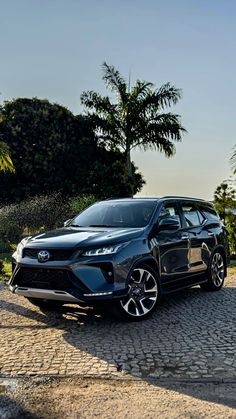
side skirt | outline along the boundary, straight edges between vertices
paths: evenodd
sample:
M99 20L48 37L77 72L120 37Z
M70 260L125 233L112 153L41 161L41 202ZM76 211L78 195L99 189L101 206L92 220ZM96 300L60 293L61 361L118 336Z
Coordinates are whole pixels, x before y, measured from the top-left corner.
M184 289L193 287L193 286L202 284L207 282L207 278L205 277L201 274L202 275L195 276L173 281L166 283L162 283L161 286L163 293L163 294L167 294Z

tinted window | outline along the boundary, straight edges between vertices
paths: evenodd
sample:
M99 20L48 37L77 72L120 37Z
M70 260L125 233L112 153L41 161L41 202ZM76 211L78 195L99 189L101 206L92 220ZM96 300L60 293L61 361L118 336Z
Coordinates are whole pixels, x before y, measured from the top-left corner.
M164 219L173 219L179 221L180 224L180 219L178 211L174 204L165 204L167 205L163 205L163 206L160 213L158 218L158 222L159 222Z
M213 207L200 207L200 209L203 214L208 220L215 221L219 222L219 217L217 213L216 212Z
M204 220L202 216L202 220L200 220L200 214L196 208L194 206L190 205L182 205L182 209L185 220L188 227L197 226L201 224Z
M204 217L202 213L198 211L199 221L200 219L200 224L203 224L206 218L205 215Z
M71 221L70 225L76 225L84 227L91 226L95 226L124 227L143 227L147 225L151 217L156 206L156 202L152 201L142 202L135 201L117 202L112 201L103 202L97 203L88 208L76 217Z

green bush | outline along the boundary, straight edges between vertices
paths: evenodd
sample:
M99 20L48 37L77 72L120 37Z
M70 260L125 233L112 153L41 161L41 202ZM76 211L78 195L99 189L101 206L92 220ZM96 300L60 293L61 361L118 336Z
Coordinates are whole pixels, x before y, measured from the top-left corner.
M70 199L70 206L73 213L73 215L75 215L79 213L89 206L96 202L97 200L97 199L94 195L91 194L87 195L76 196Z
M18 204L12 204L0 208L0 240L6 243L19 241L23 236L42 231L62 226L64 221L71 216L71 211L69 201L64 198L58 193L54 193L50 195L37 196L26 200Z
M96 197L93 195L86 195L76 196L72 198L65 198L59 193L53 193L51 194L38 196L25 200L18 204L11 204L0 208L0 251L3 252L9 251L11 243L15 243L22 239L22 237L29 235L63 226L64 221L74 216L96 201Z

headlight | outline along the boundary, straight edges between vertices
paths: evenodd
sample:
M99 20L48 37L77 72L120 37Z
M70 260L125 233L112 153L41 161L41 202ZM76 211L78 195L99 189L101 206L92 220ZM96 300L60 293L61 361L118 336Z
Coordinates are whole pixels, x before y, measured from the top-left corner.
M104 247L93 249L88 250L83 253L82 256L93 256L108 255L117 253L122 248L126 246L127 246L128 243L121 243L123 244L118 244Z

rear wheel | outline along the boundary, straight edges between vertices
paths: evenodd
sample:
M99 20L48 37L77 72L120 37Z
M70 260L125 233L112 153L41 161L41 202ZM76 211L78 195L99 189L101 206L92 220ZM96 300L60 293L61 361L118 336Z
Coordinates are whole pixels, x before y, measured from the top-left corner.
M225 262L222 253L219 251L215 251L212 256L211 259L209 266L208 273L208 279L207 283L201 284L201 288L208 291L216 291L221 289L224 283L225 273Z
M34 305L40 308L50 310L56 310L60 309L63 305L63 302L58 301L54 300L40 299L36 298L26 297L28 301L29 301Z
M159 300L160 294L160 290L159 283L156 272L152 268L147 265L142 265L142 266L135 268L131 274L130 281L128 285L129 289L128 295L126 297L119 301L116 307L116 311L122 319L133 321L138 321L143 320L150 316L155 309Z

